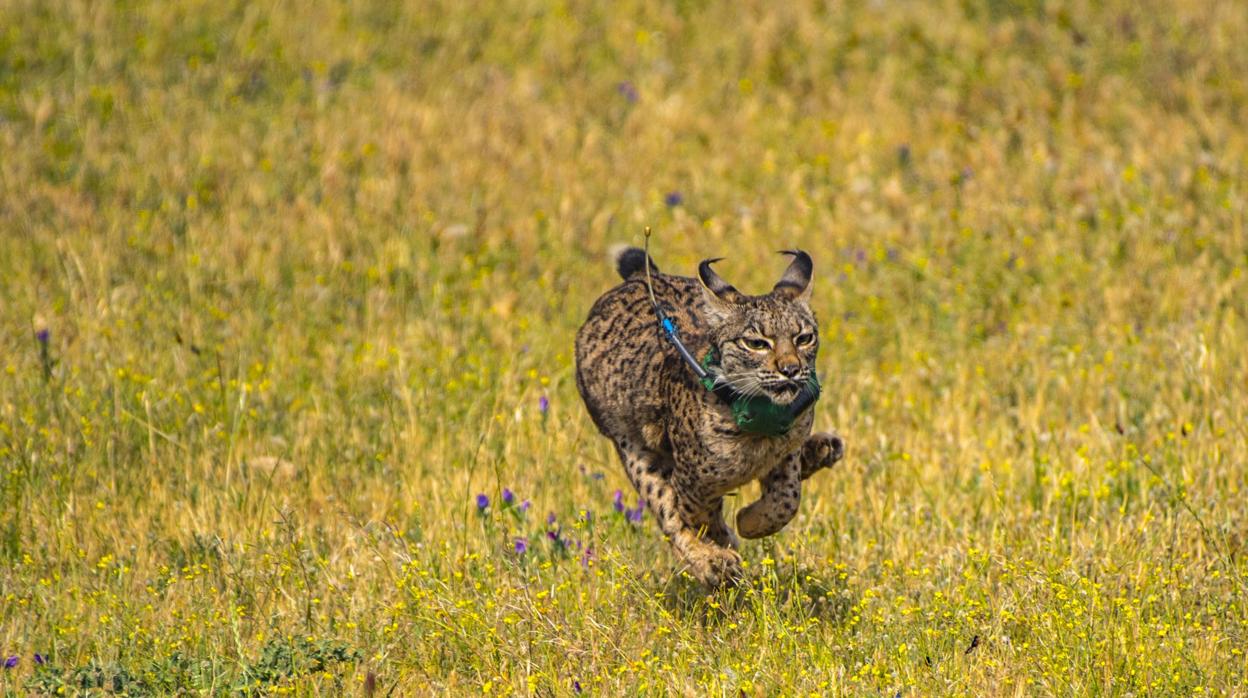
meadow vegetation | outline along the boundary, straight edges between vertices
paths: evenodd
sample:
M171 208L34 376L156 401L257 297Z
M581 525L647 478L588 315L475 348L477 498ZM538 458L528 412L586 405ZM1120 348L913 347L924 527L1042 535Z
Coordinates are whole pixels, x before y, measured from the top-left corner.
M1248 195L1248 6L1235 2L940 0L936 2L325 2L4 0L0 11L0 693L396 695L1245 695L1248 603L1248 243L1244 221ZM726 256L718 271L748 293L769 289L786 263L775 250L801 246L816 259L813 304L821 320L819 429L838 429L849 445L845 462L807 482L800 515L779 535L743 546L749 580L738 589L710 594L683 573L578 400L571 357L574 333L595 298L616 282L607 248L639 241L643 225L655 228L655 256L664 270L690 274L700 258ZM729 503L730 513L756 496L750 487Z

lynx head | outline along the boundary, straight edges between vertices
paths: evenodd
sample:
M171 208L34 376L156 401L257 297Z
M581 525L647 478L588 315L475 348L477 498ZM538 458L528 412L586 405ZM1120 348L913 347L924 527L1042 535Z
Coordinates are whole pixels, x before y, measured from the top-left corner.
M780 405L794 400L813 373L818 346L818 327L808 303L813 265L809 255L799 250L782 252L793 257L791 264L770 292L760 296L745 296L717 275L710 266L719 259L705 260L698 266L708 313L708 322L712 343L720 358L721 380L745 395L764 395Z

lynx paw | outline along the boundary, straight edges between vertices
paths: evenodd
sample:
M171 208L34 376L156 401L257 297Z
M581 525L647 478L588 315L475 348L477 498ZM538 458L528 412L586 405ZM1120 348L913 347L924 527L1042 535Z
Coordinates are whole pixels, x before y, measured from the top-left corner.
M733 586L743 578L742 558L735 550L713 546L708 546L703 550L688 556L691 573L701 582L708 587L717 588L727 586Z
M818 433L810 436L802 446L802 479L806 479L819 470L830 467L844 457L844 442L839 435L826 433Z
M793 517L797 509L797 500L772 496L761 499L739 511L736 519L737 529L740 535L748 539L756 539L771 535L782 529Z

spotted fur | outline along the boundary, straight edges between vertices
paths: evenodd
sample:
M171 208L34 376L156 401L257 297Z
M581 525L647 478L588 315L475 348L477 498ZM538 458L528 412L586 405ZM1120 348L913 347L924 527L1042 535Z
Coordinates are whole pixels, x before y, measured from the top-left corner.
M737 581L742 571L737 539L722 517L723 496L753 480L761 482L761 498L738 512L736 530L747 539L772 535L788 523L797 512L802 481L843 458L844 444L837 434L811 434L813 409L802 414L788 434L773 437L744 433L734 423L730 407L703 387L660 332L645 283L645 253L633 247L619 254L616 267L625 281L598 298L576 338L577 386L596 427L614 443L629 478L665 534L696 577L712 587ZM666 314L677 322L683 343L699 359L714 347L723 372L718 378L746 395L765 395L781 405L793 401L813 370L818 349L818 325L808 303L812 265L807 253L795 251L789 268L769 294L747 296L717 276L709 259L699 266L699 279L658 273L651 262L654 295Z

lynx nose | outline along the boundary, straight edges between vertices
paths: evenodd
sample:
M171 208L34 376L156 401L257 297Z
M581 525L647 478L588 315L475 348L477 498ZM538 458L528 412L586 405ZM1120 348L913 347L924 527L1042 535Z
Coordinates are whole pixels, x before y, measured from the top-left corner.
M788 378L793 378L800 372L801 368L800 362L793 360L792 361L779 363L778 369L781 374Z

